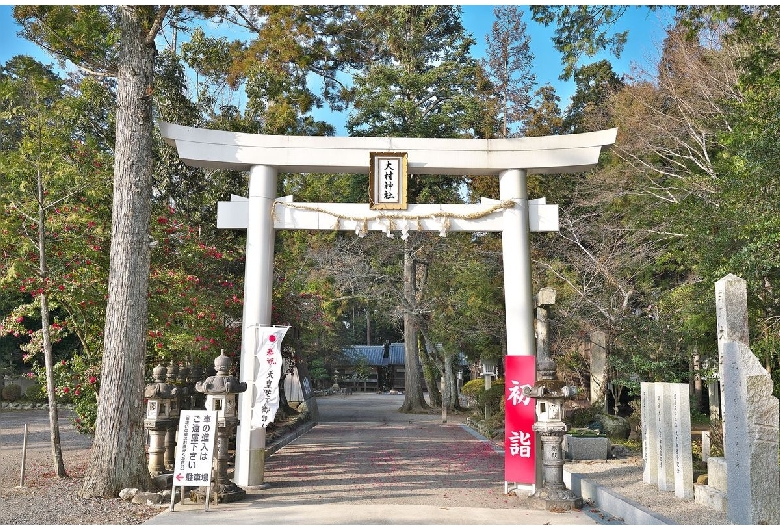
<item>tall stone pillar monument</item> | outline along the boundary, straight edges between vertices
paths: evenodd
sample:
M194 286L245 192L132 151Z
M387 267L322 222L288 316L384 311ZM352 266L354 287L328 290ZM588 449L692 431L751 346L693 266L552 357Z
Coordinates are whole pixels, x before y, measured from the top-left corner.
M721 371L724 433L724 449L726 462L727 512L729 519L736 524L780 524L780 467L778 463L778 429L780 425L780 407L777 399L772 394L773 386L771 377L748 347L747 289L745 280L730 274L717 282L715 287L720 371Z

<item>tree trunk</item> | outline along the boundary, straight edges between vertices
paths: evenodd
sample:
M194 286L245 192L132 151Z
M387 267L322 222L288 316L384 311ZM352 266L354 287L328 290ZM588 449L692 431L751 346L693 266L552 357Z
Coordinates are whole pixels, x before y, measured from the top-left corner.
M148 235L151 193L153 122L151 100L155 57L154 34L149 29L150 6L119 6L120 30L112 230L101 384L95 434L90 461L85 476L81 494L85 497L115 497L123 487L147 488L149 477L144 450L145 436L143 424L144 406L143 394L148 310L147 300L150 258Z
M40 294L41 310L41 314L43 341L43 349L45 366L47 395L49 407L50 435L52 458L53 465L57 477L63 478L67 476L64 464L59 427L58 407L56 401L56 391L54 382L53 361L52 347L49 329L49 320L48 297L44 294Z
M450 386L452 398L452 404L453 410L457 410L461 409L461 405L459 397L458 381L457 377L451 377L450 382Z
M47 293L43 292L40 296L40 308L42 332L44 361L45 367L47 395L49 407L50 433L51 447L54 470L57 476L61 478L67 476L62 453L54 379L53 364L53 355L50 331L50 318ZM44 190L42 173L38 164L37 177L38 211L38 238L39 260L39 272L41 279L45 281L48 275L48 269L45 240L46 236L45 229ZM39 145L39 157L43 146Z
M371 341L371 320L369 310L367 306L365 310L366 326L366 345L370 346L372 344Z
M428 359L424 360L421 359L423 372L423 376L425 380L428 391L428 401L430 406L435 408L441 406L442 402L442 395L439 389L440 371L436 368L435 364ZM418 347L418 352L422 358L422 349Z
M443 376L444 380L443 385L443 406L446 406L447 411L454 412L457 395L453 393L453 387L452 383L454 378L452 367L453 354L445 352L444 357L444 365Z
M700 358L698 350L698 347L695 343L693 347L692 364L692 368L691 372L693 375L693 394L694 398L693 400L697 411L703 413L705 412L704 407L702 379L701 378L701 367Z
M435 408L442 406L442 396L438 387L439 381L443 372L441 363L437 361L438 351L426 330L424 324L420 329L420 333L423 337L424 347L419 350L420 355L423 366L423 372L428 390L430 406Z
M411 246L407 239L404 243L404 265L403 288L405 301L404 320L405 364L405 383L404 402L399 412L413 413L427 411L428 407L424 399L420 374L420 366L418 344L419 329L414 309L416 305L414 287L414 263L411 253Z

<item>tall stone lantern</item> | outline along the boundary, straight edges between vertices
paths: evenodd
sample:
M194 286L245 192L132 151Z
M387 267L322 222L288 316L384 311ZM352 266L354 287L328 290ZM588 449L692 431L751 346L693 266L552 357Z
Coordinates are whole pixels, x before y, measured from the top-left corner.
M217 421L218 429L216 441L216 464L214 472L214 490L219 502L233 502L245 498L247 492L229 480L227 471L228 463L228 441L238 425L237 408L237 394L246 391L248 385L229 374L232 363L231 359L222 353L214 360L214 367L217 373L203 381L195 384L195 390L206 395L206 410L217 412ZM205 500L206 494L206 488L201 487L197 494L199 500Z
M165 456L166 450L165 441L168 428L175 424L178 418L178 389L173 385L166 382L167 368L160 363L153 370L153 382L145 387L144 394L147 404L144 425L149 433L149 447L148 451L149 457L148 470L153 477L166 473ZM172 408L176 416L171 415Z
M583 504L583 499L575 493L566 488L563 478L563 454L561 444L568 427L563 421L563 402L576 394L576 388L568 386L557 378L555 363L549 358L540 361L537 367L538 379L535 385L524 390L525 395L536 399L536 414L537 420L531 428L541 436L543 460L543 481L541 489L537 490L533 497L539 500L548 511L579 509Z
M166 431L165 438L164 467L171 472L175 466L175 461L176 437L183 397L186 393L186 388L178 385L177 382L181 374L181 371L177 363L172 360L167 368L166 381L176 390L175 397L170 401L169 414L170 421Z

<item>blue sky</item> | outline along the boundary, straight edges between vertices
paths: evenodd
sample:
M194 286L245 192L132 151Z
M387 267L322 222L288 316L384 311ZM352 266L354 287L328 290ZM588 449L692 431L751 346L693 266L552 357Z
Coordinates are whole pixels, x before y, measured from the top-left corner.
M665 26L671 18L670 11L650 12L645 7L637 6L630 8L616 29L618 31L629 30L628 42L620 60L608 55L599 56L587 62L594 61L604 58L610 60L617 74L629 73L632 62L646 64L648 58L656 55L655 50L664 37ZM564 108L574 91L574 84L570 81L565 83L558 80L562 67L559 54L553 49L551 41L553 30L535 23L531 20L530 13L526 12L523 18L527 26L531 41L532 52L535 56L534 69L539 86L549 83L553 85L561 100L561 104ZM56 62L35 45L16 36L19 29L12 17L12 5L0 5L0 65L17 54L28 54L47 64ZM464 25L478 43L472 50L474 56L481 56L485 49L485 37L490 31L493 20L493 6L480 3L462 4ZM345 120L344 116L330 116L324 111L315 115L320 119L327 119L336 125L338 135L347 135L342 126Z

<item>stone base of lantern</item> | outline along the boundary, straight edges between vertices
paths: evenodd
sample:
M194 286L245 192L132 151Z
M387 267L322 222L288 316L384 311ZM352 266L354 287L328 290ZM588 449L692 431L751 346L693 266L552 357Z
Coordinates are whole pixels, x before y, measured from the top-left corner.
M562 512L581 509L584 503L582 497L567 489L560 489L546 488L534 493L530 498L538 508L553 512Z
M225 503L236 502L245 499L246 495L246 491L234 483L230 482L219 484L212 486L211 491L212 499L215 494L218 503ZM207 492L207 487L200 487L193 492L194 501L200 503L205 503Z
M563 481L563 454L561 444L563 436L567 429L566 425L562 422L557 421L549 422L538 422L533 425L533 430L539 433L542 444L543 460L543 486L531 498L536 500L538 507L554 512L560 512L583 508L583 498L567 488Z
M148 469L151 477L155 477L169 472L165 465L165 438L167 426L167 422L151 420L146 420L145 423L148 433L149 445L147 449L148 465Z

